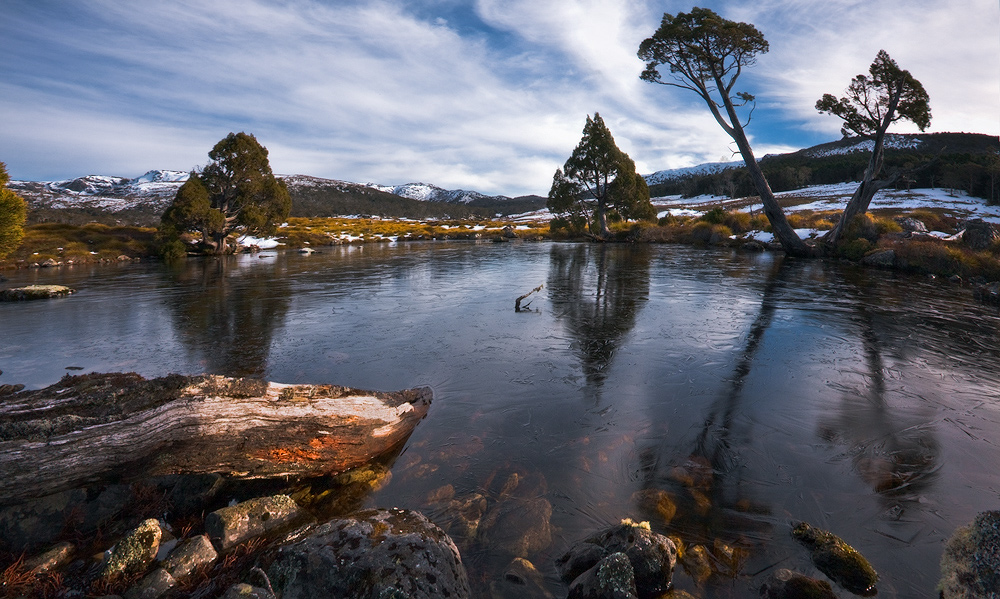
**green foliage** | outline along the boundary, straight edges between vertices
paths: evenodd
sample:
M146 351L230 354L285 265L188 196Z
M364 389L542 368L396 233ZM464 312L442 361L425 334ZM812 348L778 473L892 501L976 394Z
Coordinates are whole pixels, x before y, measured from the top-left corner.
M210 162L198 177L195 173L180 189L174 202L161 219L161 231L167 235L188 230L198 230L205 238L214 240L216 253L227 252L226 238L232 233L259 235L273 234L280 223L287 219L291 209L291 198L285 183L275 178L269 164L267 151L252 134L241 133L231 133L215 145L209 153Z
M649 191L644 179L636 172L635 165L629 156L618 148L610 131L599 114L595 113L593 119L588 115L581 140L562 169L556 169L548 196L547 208L561 219L557 226L561 228L576 228L580 222L589 222L594 233L602 237L609 237L608 215L615 210L622 219L649 220L655 218L655 211L650 202Z
M726 20L710 9L694 7L690 13L664 14L659 29L640 44L638 55L647 64L641 76L642 80L690 89L707 98L710 90L714 88L731 99L733 84L743 68L756 64L756 56L769 51L769 45L762 33L751 24ZM674 82L664 82L658 68L667 64ZM736 94L737 104L744 104L753 100L753 96L742 92Z
M27 205L23 198L6 188L9 178L5 163L0 162L0 259L4 258L20 246L24 235L24 228L27 212Z
M163 260L168 263L173 263L178 262L186 258L187 249L183 241L178 238L172 238L160 246L160 255Z
M875 247L873 243L864 238L857 238L843 241L837 248L840 255L845 258L852 261L859 261Z
M714 245L728 242L732 232L727 226L720 224L703 221L697 221L691 229L688 235L690 242L697 244Z
M908 120L916 124L922 132L929 126L931 118L928 95L922 84L907 71L900 68L885 50L880 50L869 68L870 76L860 74L853 78L847 90L847 95L839 99L827 93L815 104L818 112L836 115L843 120L842 134L846 137L850 135L871 136L886 129L891 123L901 120Z
M198 231L206 241L223 232L225 228L225 217L221 211L212 207L208 192L197 173L192 172L188 180L179 189L171 206L166 210L161 219L160 232L166 238L175 238L185 231Z

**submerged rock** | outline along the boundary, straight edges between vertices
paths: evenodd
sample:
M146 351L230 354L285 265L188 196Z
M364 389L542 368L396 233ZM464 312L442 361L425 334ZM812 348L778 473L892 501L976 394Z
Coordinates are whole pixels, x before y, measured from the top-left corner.
M552 531L550 521L552 510L551 502L543 498L524 498L514 497L500 502L486 513L477 527L476 538L486 548L522 558L532 553L543 550L552 543Z
M626 519L620 524L577 543L565 554L557 560L556 566L564 582L575 584L576 579L595 567L608 556L619 553L627 557L633 572L638 599L651 599L667 591L670 587L678 550L669 538L651 531L646 523L636 524ZM613 564L605 564L606 572L610 572Z
M545 589L543 576L530 561L522 558L514 558L501 574L493 579L490 583L490 599L553 599L553 595Z
M939 585L943 599L966 599L991 598L1000 596L1000 511L989 511L978 514L973 522L956 530L947 543L941 559L941 580Z
M828 582L815 579L787 569L779 569L772 574L763 584L760 589L760 598L765 599L836 599L836 596Z
M796 524L791 535L810 551L813 563L819 570L844 589L861 596L871 596L877 593L875 585L878 579L878 574L868 561L856 550L834 534L811 526L804 522Z
M281 547L267 572L276 594L284 599L304 599L314 597L336 597L340 599L438 599L444 597L451 599L467 599L470 594L468 578L456 545L443 531L418 512L398 509L362 510L349 517L331 521L318 527L302 540Z

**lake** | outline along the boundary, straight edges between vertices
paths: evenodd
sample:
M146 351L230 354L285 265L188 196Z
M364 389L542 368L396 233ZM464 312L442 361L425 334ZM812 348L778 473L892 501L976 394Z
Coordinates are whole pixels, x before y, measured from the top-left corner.
M869 559L880 574L880 597L935 597L942 546L951 533L981 511L1000 508L1000 320L996 308L974 303L970 290L936 280L819 261L683 247L540 243L425 242L331 247L311 255L271 251L218 259L191 259L178 269L155 263L68 267L4 273L10 287L38 283L69 285L79 292L67 298L0 306L0 384L20 382L37 389L75 372L134 371L151 378L173 372L255 376L286 383L331 383L367 389L393 390L425 385L434 389L433 406L393 466L391 482L365 500L367 505L412 507L438 520L447 516L432 499L493 490L514 472L552 504L553 542L530 556L557 597L562 592L551 563L574 542L625 517L650 521L653 529L711 549L717 541L748 552L737 577L715 576L699 584L678 565L675 585L703 597L756 597L759 584L776 568L789 568L822 578L790 534L792 523L803 520L841 536ZM465 557L475 584L497 574L490 550L468 545ZM540 285L544 288L521 302L528 311L514 312L515 299ZM648 498L665 496L677 509L671 514Z

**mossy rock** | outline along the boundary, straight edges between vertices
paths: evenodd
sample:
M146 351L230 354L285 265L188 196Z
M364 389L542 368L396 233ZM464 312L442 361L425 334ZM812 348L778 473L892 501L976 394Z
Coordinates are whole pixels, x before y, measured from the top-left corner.
M878 574L868 561L856 550L840 538L830 532L810 526L805 521L796 525L792 531L792 536L809 549L814 565L829 578L849 592L862 596L871 596L877 593L875 585L878 579Z
M942 577L939 585L943 599L968 599L1000 596L1000 511L989 511L978 514L972 523L957 529L947 543L941 559L941 569Z
M45 299L69 295L77 291L68 287L59 285L32 285L24 287L0 290L0 301L22 301L40 299Z

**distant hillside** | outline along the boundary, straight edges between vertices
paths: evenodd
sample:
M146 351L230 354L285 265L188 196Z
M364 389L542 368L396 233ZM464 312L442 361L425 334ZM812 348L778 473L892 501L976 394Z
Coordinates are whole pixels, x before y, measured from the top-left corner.
M915 174L909 183L910 187L927 188L943 187L962 190L970 195L996 202L1000 201L1000 172L991 171L990 161L1000 150L1000 137L980 134L960 133L937 133L933 134L891 134L886 138L885 168L911 168L938 159L931 166ZM814 185L859 181L867 164L873 144L870 139L847 138L786 154L766 156L759 161L773 191L778 192ZM672 171L662 171L646 177L653 197L676 195L691 197L704 194L738 197L757 195L743 167L720 168L714 163L708 168L677 169L676 174L668 175Z
M453 192L425 184L413 184L393 187L370 184L366 185L299 175L284 177L289 188L293 201L292 215L312 217L346 215L372 215L401 218L487 218L499 214L503 216L520 213L544 207L545 199L534 196L511 198L461 191ZM396 190L397 194L386 190Z
M509 198L459 190L452 191L421 184L430 191L420 198L415 184L393 188L410 197L384 191L386 186L368 185L301 175L279 176L287 183L293 202L292 215L306 217L360 215L369 215L400 218L481 218L523 213L544 207L545 199L535 196ZM53 222L80 224L97 222L155 226L183 183L188 177L188 173L175 171L150 171L135 180L123 177L93 175L70 180L49 182L11 181L9 186L27 200L29 207L28 223Z

